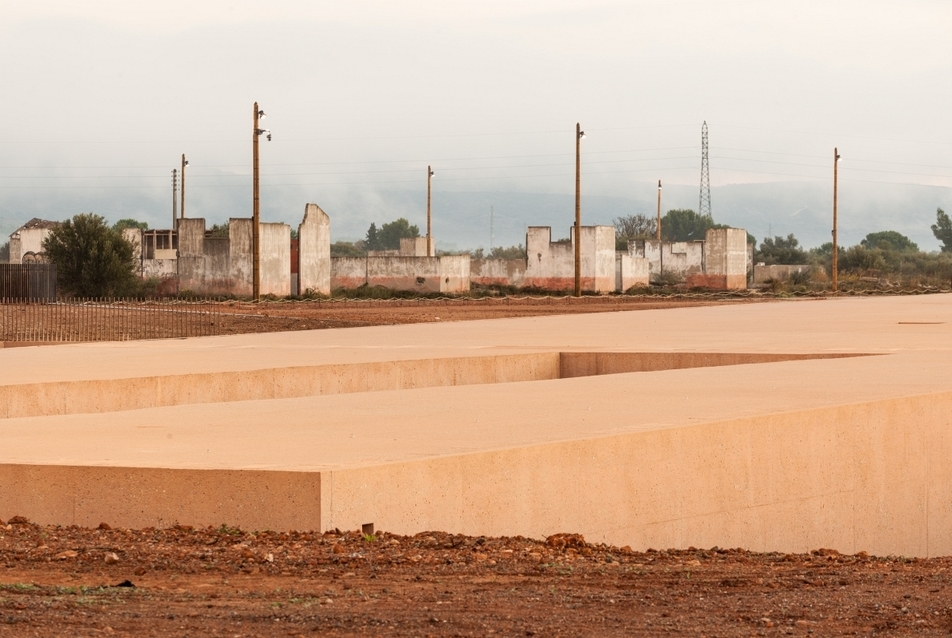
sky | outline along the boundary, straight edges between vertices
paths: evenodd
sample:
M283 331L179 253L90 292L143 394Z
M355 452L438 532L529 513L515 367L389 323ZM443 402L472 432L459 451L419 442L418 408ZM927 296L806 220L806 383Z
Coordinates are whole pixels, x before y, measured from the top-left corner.
M665 208L698 206L702 122L709 124L712 207L715 221L745 226L757 236L794 232L808 247L829 239L833 148L840 150L840 236L847 245L876 230L900 229L929 251L939 248L929 229L938 206L952 213L952 37L952 4L946 0L800 0L790 3L737 0L596 1L554 0L271 2L172 0L161 2L0 0L0 64L4 126L0 128L0 237L32 217L60 219L91 210L112 220L134 216L162 229L171 225L171 172L187 154L187 214L214 223L251 214L251 113L257 100L274 139L261 145L262 218L297 225L307 202L317 202L331 217L333 239L357 239L369 225L403 217L425 226L426 166L433 165L434 234L438 245L472 248L490 242L490 211L497 245L523 241L525 225L569 226L573 217L575 123L587 132L582 144L583 223L609 223L614 216L653 212L657 179L663 181Z

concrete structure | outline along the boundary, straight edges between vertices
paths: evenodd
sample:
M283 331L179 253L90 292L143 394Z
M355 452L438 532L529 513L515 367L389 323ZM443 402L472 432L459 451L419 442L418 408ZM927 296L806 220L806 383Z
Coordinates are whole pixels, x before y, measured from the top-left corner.
M35 263L45 261L42 243L52 230L58 223L37 218L33 218L10 235L9 242L9 258L8 263L14 264L29 263Z
M487 286L506 286L523 287L525 283L525 276L527 263L527 259L506 259L485 258L471 260L470 267L470 279L472 284Z
M733 289L746 289L750 264L746 230L733 228L708 229L704 241L675 242L652 240L637 240L629 243L629 254L633 257L645 258L648 262L648 271L651 281L659 282L682 281L691 286L728 290Z
M21 514L39 523L128 526L239 525L248 529L358 529L364 522L397 534L437 529L458 533L539 536L566 531L582 533L590 541L644 548L736 546L763 551L804 551L821 547L886 555L931 556L952 554L952 311L952 294L908 297L828 299L454 323L395 326L162 341L0 349L0 518Z
M785 281L798 274L802 274L809 275L812 271L813 267L809 265L769 265L757 264L753 266L753 283L760 284L773 280L780 281Z
M525 275L525 286L555 291L574 289L575 268L574 227L570 230L569 242L551 242L551 227L528 227L526 236L527 260ZM615 229L611 226L581 226L581 286L583 291L602 293L616 291L615 259Z
M330 218L317 204L306 204L304 218L298 228L298 293L313 292L329 296L331 289L330 256Z
M330 284L332 289L351 289L363 286L380 286L396 290L410 290L429 293L436 292L450 293L467 291L470 287L470 259L468 255L450 255L452 256L426 257L372 256L356 258L331 258Z
M616 264L616 292L626 292L633 288L641 288L649 286L649 263L647 259L641 258L634 258L623 252L617 253Z

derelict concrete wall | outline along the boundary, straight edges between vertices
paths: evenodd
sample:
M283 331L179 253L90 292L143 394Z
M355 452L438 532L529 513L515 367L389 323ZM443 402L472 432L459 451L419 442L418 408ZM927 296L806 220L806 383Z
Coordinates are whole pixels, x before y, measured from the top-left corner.
M471 274L470 269L470 259L469 255L450 255L438 257L439 269L440 292L452 293L470 291Z
M17 264L22 263L23 256L29 253L38 254L43 253L42 242L50 234L50 229L46 228L23 228L10 237L9 256L9 263Z
M720 229L708 229L706 233L704 255L704 274L711 276L723 277L723 289L747 289L747 235L746 230L733 228L722 228Z
M396 290L413 290L423 292L441 292L440 263L440 258L432 257L367 257L367 283L371 286L380 286Z
M19 233L15 233L9 240L9 257L7 263L16 264L22 263L22 256L23 252L22 248L22 244Z
M627 253L619 251L616 255L616 292L624 292L634 287L647 287L649 284L649 263L647 259L640 257L632 257Z
M249 218L229 218L229 277L231 284L232 294L240 296L249 296L253 294L253 220Z
M321 473L321 528L357 529L368 521L393 533L414 533L427 528L472 535L519 535L538 537L560 529L582 533L588 541L627 545L637 549L700 546L742 547L755 551L803 552L824 546L848 553L863 551L882 555L935 556L952 554L952 424L952 393L942 393L551 444Z
M800 273L810 273L813 267L809 265L754 265L753 278L754 283L764 283L769 280L788 280L793 274Z
M298 290L303 293L308 290L329 296L331 288L330 227L330 220L328 216L318 205L310 203L306 205L304 217L298 231L299 242L298 263Z
M526 259L489 259L473 259L470 263L470 277L471 283L486 286L497 285L521 287L525 285Z
M574 288L575 267L574 226L570 232L570 241L566 243L552 243L550 227L530 227L527 231L527 264L525 274L525 285L546 290L569 290ZM596 292L613 292L616 286L615 265L614 228L610 226L582 226L580 236L580 250L581 254L580 275L582 290Z
M289 296L291 291L290 264L290 226L282 223L260 223L261 252L260 257L260 294L270 294L280 296Z
M153 279L165 280L175 278L177 271L177 259L148 259L142 261L141 275L143 279Z
M205 229L205 220L201 218L187 218L179 220L177 225L178 239L178 247L177 270L180 290L194 292L200 294L205 294L205 258L204 251Z
M421 257L425 257L429 256L427 249L427 242L426 237L418 237L414 238L400 238L399 256Z
M653 240L637 241L629 242L629 254L633 257L643 257L649 261L649 275L653 281L663 275L673 276L680 279L684 279L691 275L704 273L704 256L705 250L704 241L679 242L673 242Z
M330 283L331 289L353 289L367 284L367 258L363 257L332 257L330 260Z

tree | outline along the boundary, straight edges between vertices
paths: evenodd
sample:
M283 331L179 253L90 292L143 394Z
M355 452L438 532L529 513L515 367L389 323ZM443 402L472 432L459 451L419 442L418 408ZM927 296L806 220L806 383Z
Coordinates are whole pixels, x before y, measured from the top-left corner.
M230 238L230 222L225 222L221 224L215 224L209 229L209 233L210 237L217 238Z
M415 238L420 236L419 228L415 225L410 225L408 221L404 218L399 218L395 221L383 224L376 234L382 250L396 250L400 248L400 239L405 238ZM370 232L368 229L368 242Z
M635 240L652 239L656 237L657 221L654 217L649 217L642 214L637 214L616 218L612 221L616 231L616 249L625 250L629 241Z
M671 209L663 216L661 226L663 239L669 241L685 241L704 240L707 229L719 227L709 215L701 215L690 209Z
M363 257L366 253L355 243L344 241L337 241L330 245L330 253L331 257Z
M941 208L937 208L937 220L936 224L932 225L931 229L936 238L944 245L940 248L942 252L952 252L952 221L949 216Z
M526 255L524 245L520 244L508 247L494 246L488 257L495 259L525 259Z
M863 247L868 249L877 248L884 250L891 250L903 252L919 252L919 247L907 237L895 231L881 231L879 232L869 233L860 243Z
M148 222L140 222L131 218L125 218L119 220L113 225L113 229L121 232L123 230L129 228L134 228L144 230L148 230Z
M51 263L56 264L58 284L67 292L82 296L120 296L134 293L138 280L134 272L134 248L132 243L124 239L120 230L107 226L104 217L91 213L77 215L52 229L41 245Z
M793 233L784 238L780 236L764 239L755 255L755 262L762 262L767 265L784 264L807 264L807 254L800 246Z
M10 254L9 247L9 241L8 241L1 245L0 246L0 263L5 263L9 261Z
M381 250L380 240L376 226L376 224L372 222L369 227L366 235L365 242L366 249L369 251Z

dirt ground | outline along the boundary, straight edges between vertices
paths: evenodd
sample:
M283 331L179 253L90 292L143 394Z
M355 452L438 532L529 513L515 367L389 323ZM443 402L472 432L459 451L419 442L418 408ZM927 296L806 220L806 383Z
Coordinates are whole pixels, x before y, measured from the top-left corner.
M0 636L97 636L105 634L148 636L326 636L521 636L686 635L698 636L849 635L862 634L948 636L952 631L952 558L918 559L843 555L822 549L804 555L760 554L730 549L634 552L630 549L588 544L577 535L556 535L546 539L466 537L431 531L408 538L389 534L269 532L252 533L228 527L137 530L38 526L16 517L0 525Z

